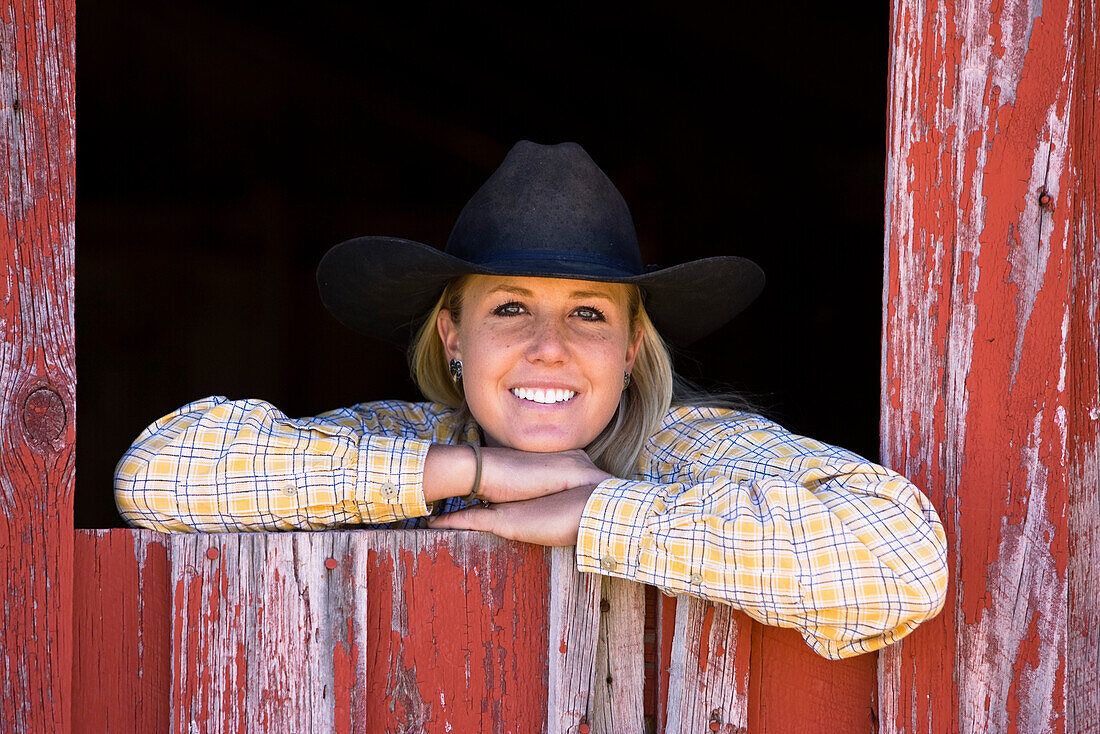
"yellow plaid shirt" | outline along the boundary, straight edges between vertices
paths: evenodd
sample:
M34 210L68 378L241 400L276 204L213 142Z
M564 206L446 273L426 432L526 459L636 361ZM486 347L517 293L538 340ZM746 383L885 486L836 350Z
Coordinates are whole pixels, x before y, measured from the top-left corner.
M942 525L927 498L904 477L844 450L798 436L756 415L721 409L673 408L644 448L639 470L632 478L606 480L595 490L584 511L576 551L578 570L617 576L657 586L670 593L685 593L731 604L766 624L798 628L815 652L835 659L875 650L897 640L941 609L947 587L946 546ZM431 443L466 443L478 440L477 426L457 419L454 410L432 403L374 402L303 419L290 419L266 402L213 397L192 403L161 419L142 432L116 469L116 500L123 517L134 525L161 531L311 530L358 525L421 526L429 511L421 491L424 459ZM451 512L466 505L462 498L436 503L434 513Z

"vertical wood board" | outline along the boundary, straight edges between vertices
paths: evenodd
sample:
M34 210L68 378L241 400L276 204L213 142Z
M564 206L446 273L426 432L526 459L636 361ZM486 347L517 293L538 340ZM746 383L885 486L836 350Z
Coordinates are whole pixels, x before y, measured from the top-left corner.
M600 576L576 572L573 548L552 548L550 552L549 652L546 731L550 733L578 734L582 723L586 723L590 712L600 628L600 595L602 587Z
M877 655L872 653L841 660L828 660L814 653L796 630L765 626L753 621L749 698L748 731L754 734L785 734L792 731L801 734L831 734L835 732L875 734L877 716L875 695Z
M719 731L728 734L742 734L747 731L748 723L750 631L752 623L749 618L725 604L717 604L683 595L677 597L673 637L669 651L670 655L665 720L665 732L711 731L711 722L717 722Z
M602 577L601 583L599 634L597 642L595 671L593 679L591 713L589 719L593 732L644 732L645 703L643 697L645 686L644 666L645 600L645 586L613 577Z
M1100 734L1100 357L1100 173L1100 15L1100 8L1094 2L1077 5L1077 69L1071 135L1073 151L1073 201L1070 219L1073 230L1073 296L1069 326L1073 341L1067 369L1068 388L1078 408L1067 413L1066 433L1069 445L1069 499L1068 522L1069 542L1066 701L1066 731Z
M1074 484L1068 458L1081 438L1067 431L1089 411L1078 386L1067 380L1072 360L1096 361L1096 352L1080 353L1079 268L1075 263L1073 228L1075 155L1071 138L1078 53L1077 3L1067 0L941 3L895 0L893 11L886 214L882 460L912 478L930 494L946 525L952 575L944 613L880 655L880 716L883 731L1065 731L1068 542L1066 512Z
M549 563L545 549L507 542L492 536L433 531L347 532L173 536L171 540L173 591L173 732L317 731L539 731L546 719L547 584Z
M168 535L143 530L78 531L75 597L74 730L91 732L170 731L582 731L642 732L646 729L643 672L644 586L575 571L571 549L548 550L476 533L421 531ZM837 662L818 658L794 631L762 627L730 607L687 597L661 597L659 731L727 731L874 731L865 693L873 684L873 655Z
M0 732L68 732L70 720L70 694L73 537L72 492L75 428L75 363L73 330L74 134L74 5L66 0L34 0L0 5L0 274L0 582L3 588L4 625L0 635Z
M75 544L73 622L74 643L72 732L92 734L169 731L169 698L171 682L171 658L170 635L171 606L167 536L150 531L117 530L76 531Z

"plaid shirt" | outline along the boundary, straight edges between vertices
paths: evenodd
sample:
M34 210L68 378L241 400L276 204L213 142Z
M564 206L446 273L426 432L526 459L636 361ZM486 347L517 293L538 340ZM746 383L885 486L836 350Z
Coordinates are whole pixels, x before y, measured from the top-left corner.
M578 569L656 585L669 593L684 593L731 604L766 624L798 628L814 650L833 659L875 650L899 639L942 608L947 580L944 528L928 500L906 478L846 451L792 434L759 416L722 409L673 407L644 448L637 473L629 479L607 479L593 492L582 517L576 553ZM144 430L116 469L116 502L129 523L158 531L310 530L357 525L421 526L428 512L421 485L426 452L432 443L467 443L479 440L476 425L458 420L453 410L434 403L375 402L303 419L290 419L265 402L212 397L185 406ZM463 498L451 498L435 505L435 514L465 507Z

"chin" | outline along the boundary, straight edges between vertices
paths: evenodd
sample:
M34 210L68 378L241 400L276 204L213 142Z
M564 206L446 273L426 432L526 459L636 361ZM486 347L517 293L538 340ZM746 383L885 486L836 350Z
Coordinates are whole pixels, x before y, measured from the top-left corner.
M511 434L498 441L500 445L514 449L532 452L545 453L565 451L575 449L583 449L591 442L575 436L565 435L555 432L535 431L519 435Z

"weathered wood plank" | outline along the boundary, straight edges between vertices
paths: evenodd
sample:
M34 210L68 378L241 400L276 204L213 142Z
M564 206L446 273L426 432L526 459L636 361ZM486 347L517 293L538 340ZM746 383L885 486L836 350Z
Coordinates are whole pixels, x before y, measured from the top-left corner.
M69 731L71 706L73 517L72 492L75 428L75 364L73 324L74 140L74 7L71 0L31 0L0 5L0 179L0 585L3 589L4 624L0 634L0 732Z
M96 530L76 532L73 617L74 651L73 684L73 732L93 733L168 732L171 674L170 620L171 600L168 572L167 536L150 531Z
M882 459L924 486L941 512L948 534L952 575L945 612L880 657L880 718L883 731L1063 731L1066 724L1068 504L1081 489L1068 460L1082 442L1095 441L1095 427L1076 435L1068 427L1084 428L1097 391L1093 376L1078 385L1066 379L1069 368L1094 376L1097 351L1084 331L1096 332L1095 307L1082 303L1083 294L1095 291L1094 249L1084 255L1074 241L1075 171L1095 166L1095 156L1079 161L1069 129L1082 103L1095 107L1095 87L1077 96L1079 59L1095 56L1095 39L1082 51L1078 17L1093 0L927 3L922 0L895 0L892 20L882 410Z
M601 582L600 618L592 696L592 712L589 718L593 732L643 732L645 709L643 694L645 688L644 653L645 615L645 585L610 577L602 577Z
M656 663L657 685L657 732L671 731L667 728L667 708L670 688L672 683L671 676L671 665L673 646L676 635L676 624L678 601L677 597L662 592L658 601L657 640L657 658Z
M711 722L717 722L719 731L729 734L746 732L748 725L749 668L751 620L728 605L712 603L682 595L677 598L674 636L670 650L667 702L664 732L711 731Z
M811 650L797 631L766 626L753 622L752 627L752 645L749 696L749 731L754 734L798 732L802 734L830 734L837 732L856 734L873 734L876 730L876 709L875 692L877 655L868 654L837 661L824 659Z
M573 548L553 548L551 552L549 627L548 705L546 731L550 733L577 734L590 715L600 624L600 595L602 587L600 576L576 572Z
M1066 731L1100 734L1100 358L1100 164L1100 7L1094 2L1077 4L1078 39L1076 81L1071 129L1073 201L1070 223L1073 233L1073 292L1069 328L1074 340L1067 364L1067 384L1079 408L1067 413L1065 430L1069 443L1069 502L1067 523L1069 535L1067 660L1066 671Z
M539 731L546 720L546 680L548 555L545 550L479 534L420 531L172 536L171 541L174 616L172 729L177 732L314 731Z

